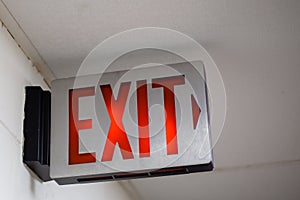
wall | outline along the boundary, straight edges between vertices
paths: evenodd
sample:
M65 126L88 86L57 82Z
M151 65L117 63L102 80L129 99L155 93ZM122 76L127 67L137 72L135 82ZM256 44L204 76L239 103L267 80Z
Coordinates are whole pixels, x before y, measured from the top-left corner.
M86 198L89 199L108 199L112 200L117 199L130 199L129 195L117 182L109 183L98 183L83 185L58 186L54 181L43 183L36 178L26 169L22 162L22 152L23 132L22 128L23 124L24 108L24 96L25 86L32 85L39 85L45 89L49 89L43 80L43 78L17 45L12 37L0 21L0 89L1 93L0 104L0 155L1 159L0 170L0 199L20 199L24 200L29 199L71 199L73 200Z

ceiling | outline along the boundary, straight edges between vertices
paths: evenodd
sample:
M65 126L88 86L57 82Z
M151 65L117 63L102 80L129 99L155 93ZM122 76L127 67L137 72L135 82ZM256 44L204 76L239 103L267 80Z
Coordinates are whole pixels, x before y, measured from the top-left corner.
M52 71L57 78L72 76L86 55L98 44L110 36L132 28L153 26L173 29L185 33L199 42L210 52L214 55L214 48L224 48L228 50L228 46L238 48L248 47L247 49L255 51L255 45L261 45L268 49L270 45L276 45L271 41L284 42L292 42L293 36L296 37L299 24L299 4L297 0L284 2L275 0L263 1L220 0L214 1L188 1L174 0L162 1L158 0L146 1L131 1L127 2L117 1L69 0L39 1L29 0L25 1L11 0L2 0Z
M227 116L222 134L214 150L216 170L214 172L170 177L133 180L129 182L142 199L227 199L299 199L300 195L300 105L300 1L296 0L209 0L186 1L178 0L127 1L57 0L48 1L44 0L36 1L2 0L8 10L56 78L74 76L85 56L99 43L119 32L138 27L161 27L173 29L189 35L205 47L218 66L224 81L227 97Z

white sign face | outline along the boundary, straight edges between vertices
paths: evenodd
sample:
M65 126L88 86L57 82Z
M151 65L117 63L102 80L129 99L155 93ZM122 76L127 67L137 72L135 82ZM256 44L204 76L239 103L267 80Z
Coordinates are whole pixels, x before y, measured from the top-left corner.
M204 68L201 62L196 63L185 63L136 69L128 71L114 72L109 73L57 80L52 83L51 155L50 168L50 176L60 184L79 183L83 182L156 176L212 170L212 156L210 139L206 85L204 75ZM197 70L193 67L197 66Z

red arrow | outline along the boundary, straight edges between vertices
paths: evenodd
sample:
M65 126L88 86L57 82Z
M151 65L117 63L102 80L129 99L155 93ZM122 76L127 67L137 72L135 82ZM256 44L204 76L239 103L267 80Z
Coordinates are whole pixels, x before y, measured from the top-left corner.
M200 116L201 110L196 101L193 95L191 95L191 103L192 107L193 121L193 128L195 129L197 125L199 116Z

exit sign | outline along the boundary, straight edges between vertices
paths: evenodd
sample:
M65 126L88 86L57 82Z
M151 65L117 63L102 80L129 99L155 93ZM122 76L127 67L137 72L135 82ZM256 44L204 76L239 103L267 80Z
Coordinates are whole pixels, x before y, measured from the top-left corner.
M50 176L60 184L78 183L148 177L188 173L213 170L211 149L207 95L203 63L197 61L197 71L191 63L183 63L172 65L162 65L144 68L64 79L55 80L52 85Z

